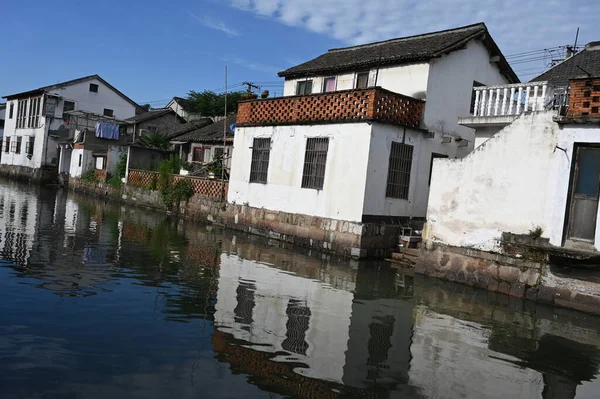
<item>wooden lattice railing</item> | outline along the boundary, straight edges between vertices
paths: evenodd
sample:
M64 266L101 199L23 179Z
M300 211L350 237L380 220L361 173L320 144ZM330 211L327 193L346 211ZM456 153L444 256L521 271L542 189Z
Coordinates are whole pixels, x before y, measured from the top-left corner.
M220 180L176 175L174 178L176 180L185 179L189 181L194 192L195 193L204 196L214 198L226 198L228 190L228 182L223 182ZM157 172L130 169L128 175L128 184L134 186L146 189L153 190L157 189L160 174Z
M299 96L292 96L268 99L251 100L240 102L238 109L237 126L249 126L324 123L329 123L355 121L369 121L373 120L392 123L410 127L419 127L422 117L424 101L376 87L376 88L349 90Z

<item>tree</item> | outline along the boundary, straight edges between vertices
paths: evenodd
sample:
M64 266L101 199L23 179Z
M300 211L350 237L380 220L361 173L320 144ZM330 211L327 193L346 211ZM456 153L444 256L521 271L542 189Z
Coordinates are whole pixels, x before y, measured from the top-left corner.
M151 107L151 105L149 104L145 104L140 107L142 108L146 111L150 111Z
M218 94L212 91L206 90L201 92L197 92L192 90L188 94L182 105L187 112L198 114L202 116L208 117L223 116L225 112L224 106L225 102L224 93ZM228 115L237 111L237 105L242 99L245 94L244 92L232 92L227 94L227 107Z
M148 148L157 149L167 151L170 149L170 142L168 138L165 134L158 132L148 132L139 137L138 142L140 145Z

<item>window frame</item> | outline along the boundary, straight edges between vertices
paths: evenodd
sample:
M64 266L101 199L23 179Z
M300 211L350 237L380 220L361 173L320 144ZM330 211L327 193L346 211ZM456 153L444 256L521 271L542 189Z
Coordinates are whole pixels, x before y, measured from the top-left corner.
M323 78L322 92L325 93L329 92L333 92L337 90L337 77L335 76L328 76ZM334 82L334 86L333 90L329 91L326 90L327 82L329 80L333 80Z
M89 86L89 92L96 93L98 93L99 89L99 85L95 83L90 83Z
M390 198L404 200L408 200L410 193L410 185L411 181L412 165L414 158L414 146L404 143L393 141L390 149L388 165L388 173L386 181L386 190L385 197Z
M369 87L369 84L370 70L366 70L368 71L364 71L356 72L355 90L356 89L365 89ZM365 86L363 87L359 87L359 85L360 77L364 75L366 75L366 79Z
M253 141L249 181L250 183L267 184L268 180L268 174L270 157L271 141L271 137L255 137Z
M301 188L323 190L324 186L327 167L327 162L330 137L307 137L305 149L305 153L303 165Z
M114 111L115 110L111 109L104 108L103 112L103 116L110 117L114 117ZM108 113L107 115L107 111L111 111Z
M35 142L35 136L29 136L28 139L25 144L25 154L31 156L33 155Z
M215 160L220 157L223 157L224 153L224 148L222 147L214 147L213 152L213 160ZM219 155L217 155L217 151L219 151L222 153Z
M307 79L303 80L300 80L296 82L296 95L307 95L312 94L313 87L314 81L313 83L313 79ZM307 86L309 82L310 84L310 90L307 94L306 92ZM303 88L302 93L300 89L302 86Z
M13 119L14 107L14 101L12 101L9 106L9 119Z
M11 136L5 136L4 141L4 151L5 153L9 153L11 148Z
M201 146L197 146L192 149L192 163L196 163L203 164L207 162L206 159L205 152L207 148L210 149L210 147ZM196 160L196 155L197 153L201 154L201 160Z
M63 115L65 112L74 111L75 109L76 103L73 101L68 100L64 100L63 103ZM66 108L67 103L72 104L72 108L67 110Z

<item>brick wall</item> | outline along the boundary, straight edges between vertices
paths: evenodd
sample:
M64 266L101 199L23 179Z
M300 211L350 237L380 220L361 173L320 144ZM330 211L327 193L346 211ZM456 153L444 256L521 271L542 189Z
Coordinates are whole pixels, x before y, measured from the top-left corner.
M600 118L600 77L596 78L574 79L570 81L570 90L569 107L567 117L596 117Z
M424 101L379 88L369 88L308 95L244 101L239 104L238 110L237 125L242 126L331 123L340 122L376 120L411 127L419 127L422 117Z
M175 181L183 179L190 181L194 193L207 197L214 198L226 198L228 190L228 181L223 184L222 180L179 176L174 176ZM128 176L128 184L134 186L156 191L159 178L159 173L157 172L130 169Z

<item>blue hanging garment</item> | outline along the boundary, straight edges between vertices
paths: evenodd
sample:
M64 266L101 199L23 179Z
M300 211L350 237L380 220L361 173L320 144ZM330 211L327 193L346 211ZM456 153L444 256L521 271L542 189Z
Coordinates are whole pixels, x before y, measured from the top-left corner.
M113 140L119 140L120 137L119 132L119 125L110 122L98 121L96 124L96 137L101 138Z

